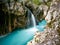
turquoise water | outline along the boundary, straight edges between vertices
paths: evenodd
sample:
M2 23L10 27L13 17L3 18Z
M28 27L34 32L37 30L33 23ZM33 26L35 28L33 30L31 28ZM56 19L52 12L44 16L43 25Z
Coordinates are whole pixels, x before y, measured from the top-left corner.
M33 28L25 29L18 29L15 31L1 38L0 39L0 45L26 45L28 41L29 42L32 38L33 39L34 34L36 31L36 29L32 27ZM38 26L37 24L37 28L39 31L43 31L45 24L46 26L46 21L44 20L40 22Z
M40 22L37 27L39 30L40 31L44 31L44 27L46 26L47 22L44 20Z

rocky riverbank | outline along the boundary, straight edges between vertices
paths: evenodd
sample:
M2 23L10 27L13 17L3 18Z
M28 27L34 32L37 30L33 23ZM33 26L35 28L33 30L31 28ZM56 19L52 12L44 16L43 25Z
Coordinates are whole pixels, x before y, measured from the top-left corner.
M47 22L47 24L43 32L41 32L37 31L34 37L31 41L26 44L29 45L60 45L60 1L58 0L53 0L50 5L49 7L48 5L49 8L45 17L45 19ZM45 12L46 12L46 11L45 10Z

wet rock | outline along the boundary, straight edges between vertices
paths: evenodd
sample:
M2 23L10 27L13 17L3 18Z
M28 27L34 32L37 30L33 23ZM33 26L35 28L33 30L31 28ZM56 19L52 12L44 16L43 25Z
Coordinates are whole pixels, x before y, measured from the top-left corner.
M60 7L58 6L60 3L57 3L60 1L56 1L56 5L54 1L54 4L52 1L52 5L51 5L45 18L45 19L47 22L47 24L43 32L36 32L36 33L32 41L32 44L30 45L60 45L59 41L60 43L60 33L59 28L60 30L60 24L59 26L60 22L60 12L59 11ZM28 45L28 43L26 44ZM57 4L58 4L58 5L57 6Z

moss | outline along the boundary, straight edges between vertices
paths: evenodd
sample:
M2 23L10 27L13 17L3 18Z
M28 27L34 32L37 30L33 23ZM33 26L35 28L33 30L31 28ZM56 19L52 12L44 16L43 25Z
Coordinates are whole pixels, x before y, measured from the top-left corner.
M51 2L48 2L47 5L49 8L51 4Z
M40 2L38 1L40 0L33 0L33 3L37 4L38 6Z

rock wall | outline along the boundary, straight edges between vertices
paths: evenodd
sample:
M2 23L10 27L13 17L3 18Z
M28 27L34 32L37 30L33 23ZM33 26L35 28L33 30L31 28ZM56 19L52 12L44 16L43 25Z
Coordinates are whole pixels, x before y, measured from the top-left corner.
M45 17L46 22L47 20L47 25L45 27L44 31L42 32L37 31L34 36L34 37L31 41L26 44L29 45L60 45L60 0L52 0L51 4L50 5L49 7L48 5L49 8ZM46 12L46 11L45 10L45 12Z

